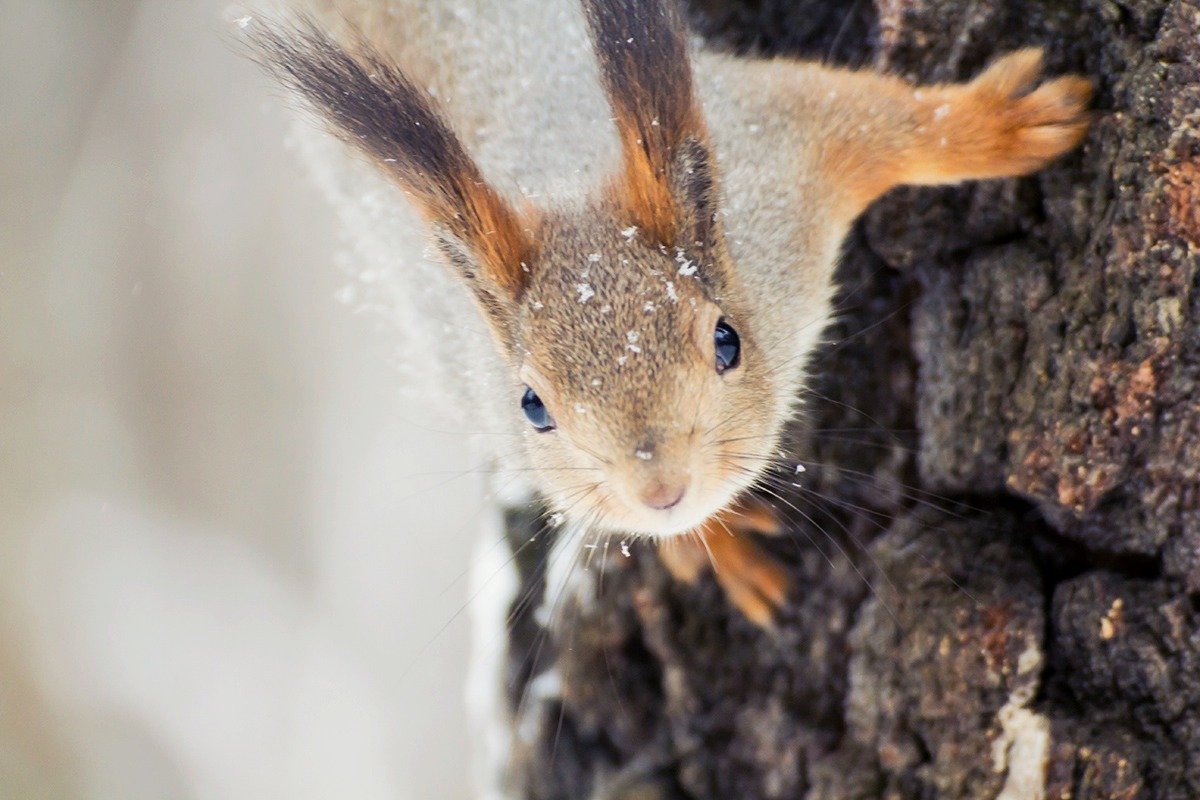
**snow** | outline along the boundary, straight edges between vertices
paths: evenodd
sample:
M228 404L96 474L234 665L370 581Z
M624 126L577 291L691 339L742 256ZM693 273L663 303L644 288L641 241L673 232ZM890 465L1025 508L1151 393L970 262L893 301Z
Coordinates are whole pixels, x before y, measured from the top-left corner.
M653 459L653 452L639 449L635 451L636 456L641 460L648 461Z
M588 302L596 293L589 283L580 283L576 285L579 296L578 302L582 304Z

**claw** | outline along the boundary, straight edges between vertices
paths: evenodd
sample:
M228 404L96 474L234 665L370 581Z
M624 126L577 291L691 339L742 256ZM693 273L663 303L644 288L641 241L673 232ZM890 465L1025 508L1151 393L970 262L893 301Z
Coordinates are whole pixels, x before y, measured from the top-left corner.
M763 628L772 628L776 611L785 604L791 582L785 570L748 535L754 533L777 535L783 530L778 517L769 505L755 497L747 497L710 518L691 536L670 538L659 542L660 559L675 578L690 585L696 582L706 567L711 567L717 581L732 604L748 619Z

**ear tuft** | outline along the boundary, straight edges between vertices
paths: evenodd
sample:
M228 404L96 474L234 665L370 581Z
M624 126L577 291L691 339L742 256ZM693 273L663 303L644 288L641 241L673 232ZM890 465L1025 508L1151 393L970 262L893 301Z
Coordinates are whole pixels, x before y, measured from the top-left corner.
M486 279L512 299L519 295L526 279L520 263L531 260L532 242L521 216L487 183L462 144L438 110L434 100L360 36L353 44L353 55L305 17L288 27L265 24L256 27L252 40L259 62L287 87L304 99L345 141L371 158L411 195L426 219L444 228L471 249Z
M685 26L672 0L583 0L605 90L616 120L623 158L622 170L609 189L634 222L666 244L674 244L680 215L679 200L672 192L672 168L677 149L687 141L707 142L703 115L694 97Z

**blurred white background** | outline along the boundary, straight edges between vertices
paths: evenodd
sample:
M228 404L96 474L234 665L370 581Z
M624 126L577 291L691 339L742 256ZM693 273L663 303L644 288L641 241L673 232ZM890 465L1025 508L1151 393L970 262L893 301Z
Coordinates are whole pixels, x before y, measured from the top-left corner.
M0 0L0 774L0 798L205 798L465 798L463 683L466 655L465 578L483 495L462 441L434 411L403 395L387 328L340 305L333 217L283 144L290 122L268 82L231 47L220 0Z

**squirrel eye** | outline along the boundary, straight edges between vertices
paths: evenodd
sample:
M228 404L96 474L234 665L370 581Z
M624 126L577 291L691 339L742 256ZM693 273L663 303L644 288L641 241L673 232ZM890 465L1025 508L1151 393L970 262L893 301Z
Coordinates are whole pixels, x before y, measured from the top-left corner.
M527 418L539 433L549 432L555 428L555 423L542 401L532 388L527 387L525 392L521 399L521 408Z
M740 340L737 333L723 317L717 323L714 334L716 369L719 375L738 366L740 359Z

